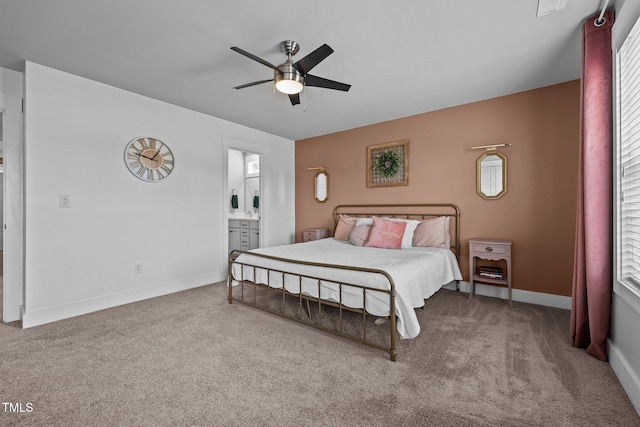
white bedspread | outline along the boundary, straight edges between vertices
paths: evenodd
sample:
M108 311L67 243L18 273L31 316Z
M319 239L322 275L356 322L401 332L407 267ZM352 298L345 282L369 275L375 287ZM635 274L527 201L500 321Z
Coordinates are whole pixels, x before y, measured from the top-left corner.
M462 276L455 256L449 249L426 248L384 249L354 246L349 243L330 238L307 242L259 249L250 251L278 257L296 260L362 267L384 270L393 278L396 290L396 302L397 330L402 338L415 338L421 330L414 309L424 305L424 301L446 284L454 280L461 280ZM342 283L364 285L378 289L389 289L389 282L382 274L295 264L243 254L236 261L262 267L268 267L298 274L304 274ZM254 268L246 266L241 270L238 264L233 265L233 277L237 280L243 279L265 284L275 288L282 288L282 274L272 272L268 279L266 270L256 269L254 278ZM388 294L372 291L366 291L366 311L376 316L389 316L389 301ZM314 297L318 296L318 280L304 279L301 287L298 277L285 276L284 285L288 292L298 294L301 290L303 294ZM342 303L353 308L363 308L362 290L343 285L342 294ZM336 302L340 300L339 287L336 283L323 281L320 290L320 298Z

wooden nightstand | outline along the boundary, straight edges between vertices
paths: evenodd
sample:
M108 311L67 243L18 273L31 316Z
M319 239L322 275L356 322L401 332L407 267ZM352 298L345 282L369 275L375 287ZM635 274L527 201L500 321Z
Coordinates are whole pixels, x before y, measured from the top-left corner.
M475 238L469 240L469 252L470 282L469 297L470 301L475 291L475 283L478 282L489 284L494 284L507 285L509 302L512 307L512 286L511 279L512 275L511 266L511 252L512 242L505 240ZM476 265L476 258L497 261L506 260L506 271L504 271L501 278L494 278L481 276L479 269Z
M304 242L322 239L328 237L328 228L307 228L303 230L303 240Z

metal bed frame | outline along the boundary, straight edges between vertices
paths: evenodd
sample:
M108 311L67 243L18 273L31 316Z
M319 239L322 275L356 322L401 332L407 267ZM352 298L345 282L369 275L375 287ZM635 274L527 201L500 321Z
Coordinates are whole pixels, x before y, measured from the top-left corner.
M258 253L236 250L229 253L228 266L228 303L232 304L234 300L269 312L388 352L392 361L397 360L397 342L396 315L389 315L389 342L388 346L367 339L367 316L376 317L367 313L366 304L367 290L388 294L390 313L394 312L396 294L394 281L387 272L377 269L285 259ZM339 205L334 208L334 231L341 214L358 217L379 216L421 220L443 216L449 216L452 220L450 225L451 237L451 249L459 261L460 243L460 210L456 205L447 203L435 204L404 204L382 205L377 204ZM366 272L384 276L390 282L388 290L350 283L337 281L309 275L293 273L287 271L254 265L250 263L237 261L238 256L244 253L253 256L302 265ZM344 332L343 311L353 312L362 315L362 336L357 336ZM362 290L363 308L351 308L342 303L343 287ZM337 308L339 317L337 329L322 324L323 306ZM328 282L338 285L339 301L335 302L321 299L321 287ZM306 311L306 316L295 316L285 313L283 308L289 295L297 300L299 312ZM303 295L302 290L303 279L310 279L318 284L318 297ZM252 277L256 278L256 270L266 271L267 283L258 283L245 278L245 267L253 272ZM286 290L284 284L287 277L296 277L299 285L297 294ZM272 274L281 275L283 288L272 288L270 284ZM233 281L240 285L240 297L233 295ZM241 277L233 277L233 265L240 265ZM274 295L278 297L280 309L273 307L271 299ZM317 304L317 313L315 322L312 315L311 304ZM262 298L266 295L266 306L258 303L258 290ZM245 296L245 287L251 288ZM456 280L456 291L459 286Z

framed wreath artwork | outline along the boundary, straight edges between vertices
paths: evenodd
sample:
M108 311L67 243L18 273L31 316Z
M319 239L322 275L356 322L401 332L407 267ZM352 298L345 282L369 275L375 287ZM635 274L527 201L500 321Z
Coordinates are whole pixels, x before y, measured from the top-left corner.
M402 186L408 185L408 148L409 140L403 140L382 144L367 146L367 187Z

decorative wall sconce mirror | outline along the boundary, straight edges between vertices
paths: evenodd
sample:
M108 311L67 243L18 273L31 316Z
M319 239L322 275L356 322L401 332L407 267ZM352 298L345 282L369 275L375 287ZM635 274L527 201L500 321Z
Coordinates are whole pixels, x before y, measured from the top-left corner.
M507 189L507 160L505 156L496 151L488 151L480 156L477 160L477 192L484 200L493 200L498 199L506 193Z
M321 170L315 175L314 180L314 198L316 202L323 203L328 200L329 190L329 175L325 170Z

